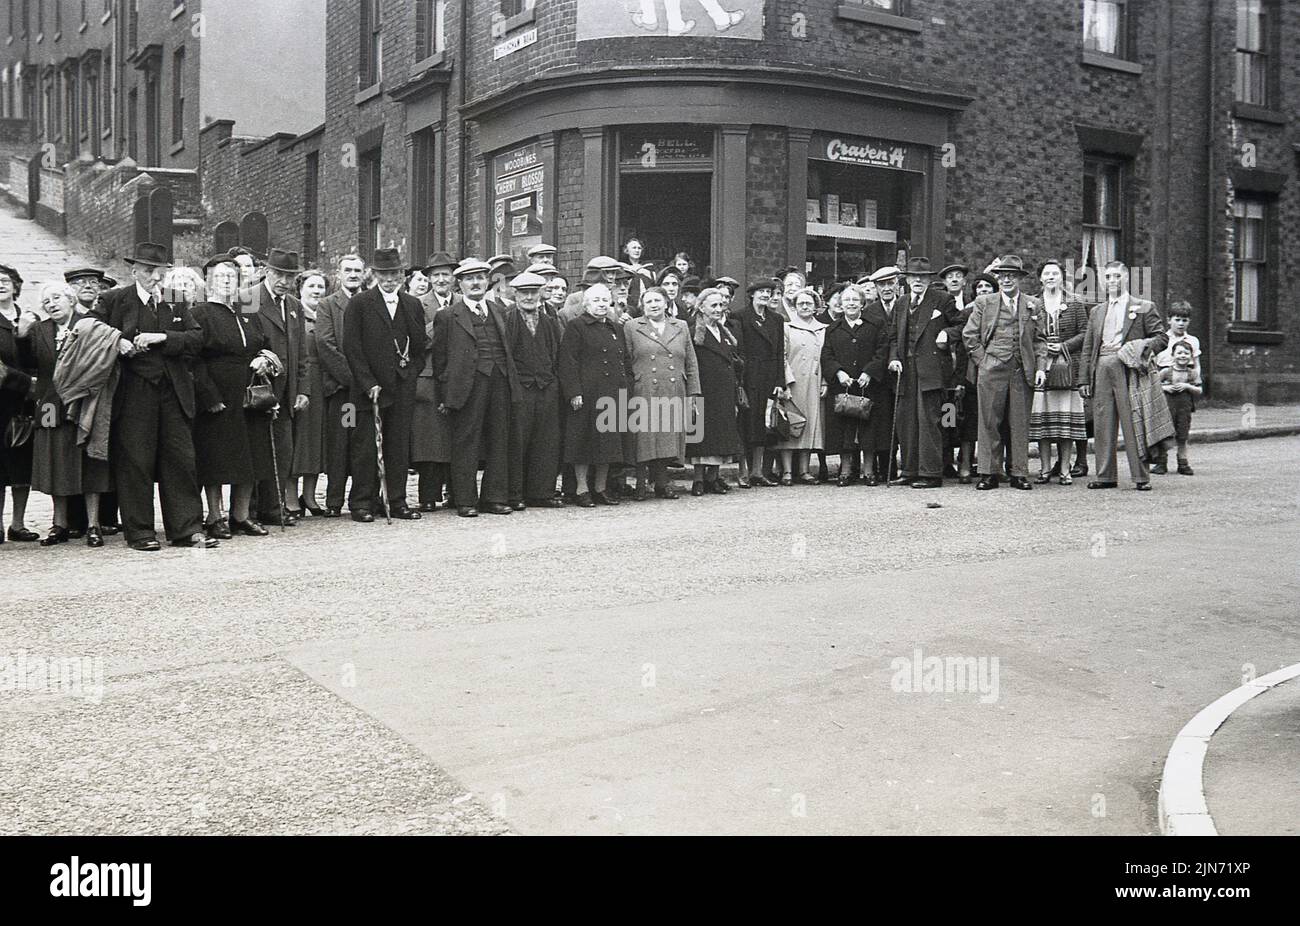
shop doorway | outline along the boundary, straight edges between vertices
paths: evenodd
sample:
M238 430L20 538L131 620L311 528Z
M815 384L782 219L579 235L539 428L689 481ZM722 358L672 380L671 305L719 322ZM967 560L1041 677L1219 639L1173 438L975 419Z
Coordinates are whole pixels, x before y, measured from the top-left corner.
M657 269L665 267L677 253L685 251L690 257L697 275L705 276L711 262L712 172L653 173L625 174L620 176L619 203L619 237L617 246L620 251L629 237L638 237L646 248L642 261L652 261Z

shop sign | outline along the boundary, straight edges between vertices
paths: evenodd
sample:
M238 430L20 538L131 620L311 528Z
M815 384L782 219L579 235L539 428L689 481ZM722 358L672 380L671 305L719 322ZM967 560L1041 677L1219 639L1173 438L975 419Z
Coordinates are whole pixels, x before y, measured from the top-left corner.
M621 170L646 170L696 168L711 169L713 157L713 134L711 130L670 129L658 132L644 132L628 131L620 134L619 160Z
M815 133L810 142L809 155L810 159L897 170L923 171L923 156L918 148L892 141L844 135L833 135L826 133Z
M496 233L496 250L519 257L528 247L541 242L542 220L544 213L544 170L539 143L529 143L493 156L493 222Z

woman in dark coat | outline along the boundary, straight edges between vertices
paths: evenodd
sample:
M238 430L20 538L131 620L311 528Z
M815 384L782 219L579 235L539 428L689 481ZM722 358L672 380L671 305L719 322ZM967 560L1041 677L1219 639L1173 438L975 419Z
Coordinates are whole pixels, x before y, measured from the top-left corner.
M286 487L286 498L289 503L288 515L301 518L304 509L316 518L324 515L317 502L317 487L320 474L325 471L326 445L324 417L326 413L326 402L316 400L294 415L293 458ZM306 349L314 396L325 396L323 370L318 359L318 340L315 336L317 306L329 289L328 279L322 270L309 270L299 276L296 287L299 300L303 307ZM298 477L302 477L302 490L299 494L297 483Z
M730 489L720 474L720 466L743 455L745 450L737 424L737 393L741 362L735 336L722 321L729 294L722 288L710 288L702 291L694 338L701 399L693 430L695 440L688 442L689 461L696 467L692 494L698 496L706 492L724 494Z
M962 339L958 338L953 341L952 350L954 361L953 381L959 404L957 435L959 441L958 480L962 485L971 483L975 457L975 447L978 437L978 404L976 379L977 369L971 361ZM980 273L974 279L972 289L975 297L997 292L999 287L996 279L988 273ZM963 323L969 316L973 307L973 299L961 313Z
M267 531L249 517L249 505L255 482L274 479L267 412L244 410L245 393L255 371L271 371L279 362L265 350L266 340L259 314L242 312L238 297L239 272L237 265L224 254L208 261L208 300L194 309L193 315L205 335L194 369L197 412L193 432L198 480L207 495L208 515L205 526L208 537L228 540L232 530L246 536L265 536ZM229 525L222 515L222 493L224 485L231 485ZM290 461L281 460L282 476L287 472Z
M14 541L37 541L40 535L25 527L25 515L30 489L32 465L32 441L30 437L17 447L9 446L9 428L15 417L32 415L32 404L29 396L35 371L29 347L16 338L16 326L19 313L15 300L21 291L22 279L15 269L0 264L0 526L3 525L4 501L4 487L9 486L13 502L12 520L7 532L8 539Z
M834 414L834 396L845 393L870 396L873 402L879 401L868 393L871 382L884 377L888 351L888 330L878 323L868 324L862 314L867 302L864 291L851 284L841 292L840 303L844 313L826 331L822 355L822 373L828 387L826 399L826 451L840 453L838 485L842 487L851 484L859 473L863 472L860 455L866 453L865 481L869 486L878 484L872 465L877 448L872 420Z
M48 535L39 542L44 547L69 541L68 498L85 494L88 514L87 545L98 548L104 546L99 521L98 495L111 489L109 461L90 457L78 442L78 424L68 414L63 401L54 387L54 375L59 355L71 334L71 327L86 315L77 312L76 294L68 284L60 282L44 286L42 293L42 305L49 318L37 321L27 314L20 323L19 332L29 343L35 362L38 390L33 451L32 487L53 497L53 524Z
M564 461L574 465L576 481L575 505L589 509L596 504L617 505L619 500L607 490L609 464L633 461L634 453L629 435L619 420L619 397L630 392L631 370L623 328L609 320L613 298L608 286L597 283L583 293L584 313L568 322L560 347L559 378L563 397L568 405L564 418ZM595 470L589 481L588 466Z
M775 286L773 280L761 279L749 284L746 290L750 300L750 306L732 314L732 329L736 336L740 357L743 362L743 385L748 404L744 425L740 430L749 454L748 478L743 471L740 486L773 486L777 484L763 475L763 454L771 442L767 433L766 411L768 399L785 386L785 344L784 319L771 307Z

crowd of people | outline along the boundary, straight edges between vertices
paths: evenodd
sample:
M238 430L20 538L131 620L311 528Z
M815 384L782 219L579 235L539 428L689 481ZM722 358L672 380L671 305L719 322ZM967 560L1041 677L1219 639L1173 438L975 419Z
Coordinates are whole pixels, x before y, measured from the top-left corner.
M1061 262L1047 259L1034 272L1015 254L997 258L982 273L956 262L934 272L924 256L818 291L796 268L751 280L700 279L686 253L661 268L642 261L644 245L632 238L621 259L595 256L572 287L556 266L556 247L540 243L525 255L456 259L442 252L411 268L394 248L340 258L332 273L300 267L299 254L273 248L265 257L237 247L193 267L173 266L165 247L142 242L126 260L131 280L120 286L99 268L74 268L20 309L20 271L0 264L0 526L7 487L11 505L6 539L53 546L82 538L93 548L120 531L133 550L158 551L154 486L168 543L209 548L235 536L260 537L308 518L411 519L445 508L463 516L677 498L683 466L693 495L833 481L826 458L839 458L833 483L941 488L946 478L984 490L1071 482L1088 473L1088 437L1095 436L1095 490L1118 487L1117 434L1122 431L1132 483L1145 492L1175 447L1177 472L1192 476L1186 448L1191 415L1201 390L1198 343L1187 331L1192 307L1176 302L1167 314L1127 291L1127 267L1115 260L1104 267L1105 297L1092 306L1076 298ZM53 496L53 525L43 539L25 523L29 488ZM1039 473L1030 481L1029 443L1039 446Z

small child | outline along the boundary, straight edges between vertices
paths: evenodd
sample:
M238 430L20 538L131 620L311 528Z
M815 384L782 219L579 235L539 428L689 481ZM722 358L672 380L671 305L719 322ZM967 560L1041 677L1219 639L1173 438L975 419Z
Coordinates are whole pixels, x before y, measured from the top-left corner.
M1192 348L1193 358L1193 366L1199 379L1201 350L1198 338L1188 333L1193 307L1186 301L1177 301L1169 308L1167 347L1157 355L1157 365L1162 369L1173 366L1173 348L1180 343L1188 344Z
M1177 470L1179 474L1190 476L1195 474L1187 459L1187 447L1192 413L1195 409L1195 399L1202 395L1200 369L1193 365L1194 357L1192 345L1183 340L1174 346L1172 353L1172 365L1161 370L1160 377L1175 427L1175 436L1162 441L1159 447L1157 460L1151 471L1158 474L1167 473L1167 455L1170 444L1176 442Z

